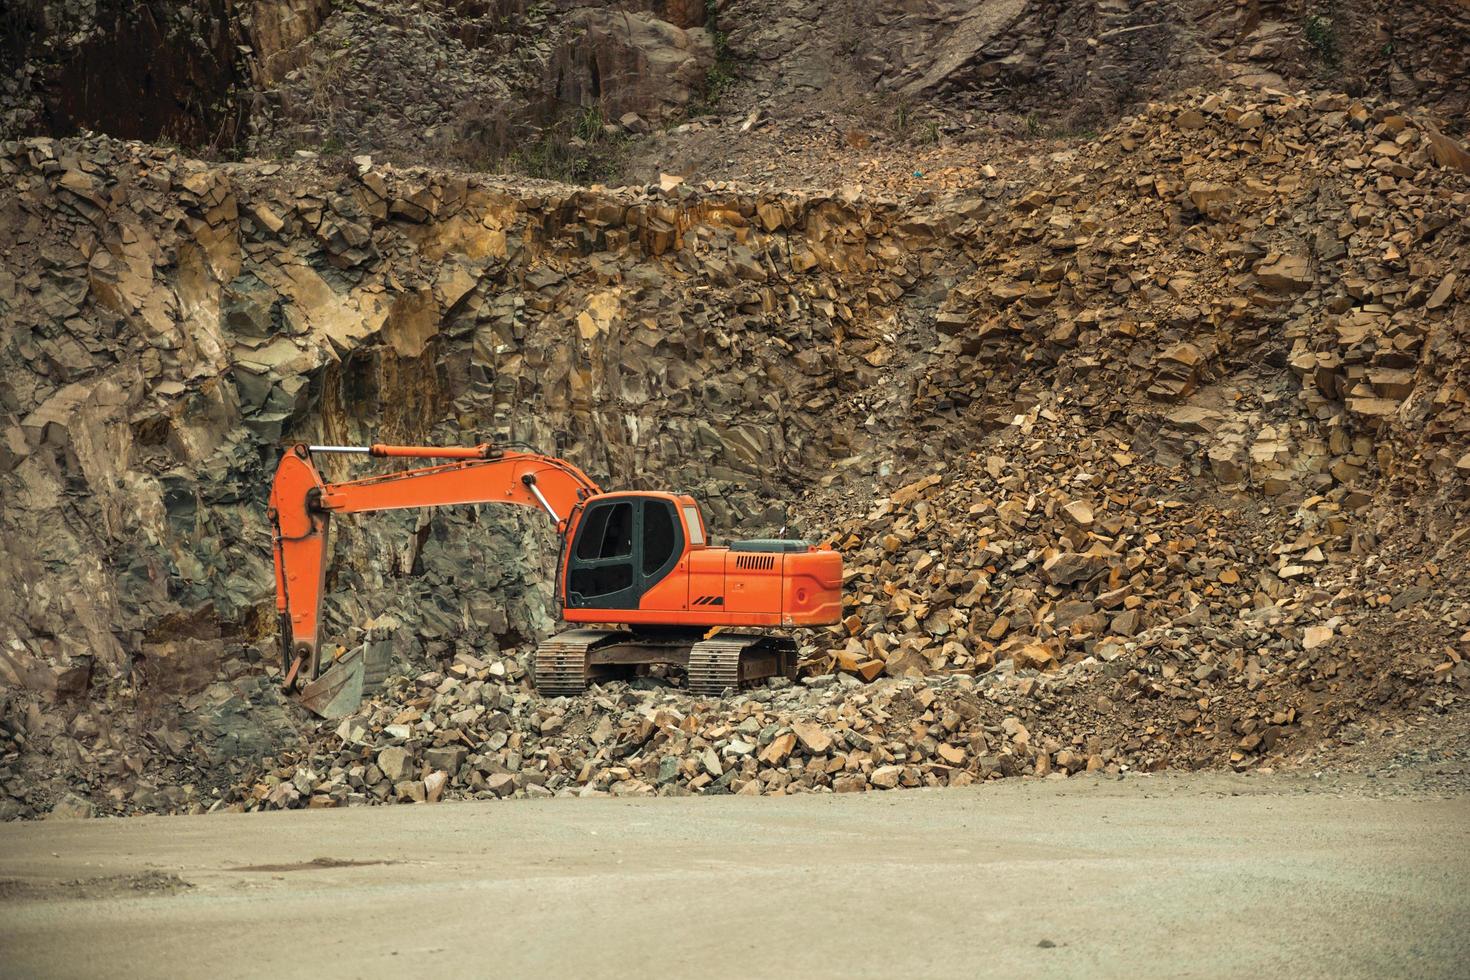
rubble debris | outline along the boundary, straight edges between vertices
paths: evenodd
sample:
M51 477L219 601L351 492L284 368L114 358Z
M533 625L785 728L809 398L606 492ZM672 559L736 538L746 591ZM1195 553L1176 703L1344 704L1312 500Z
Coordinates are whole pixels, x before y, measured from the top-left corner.
M1338 95L1229 89L1143 108L1075 153L905 200L837 189L778 192L688 179L598 190L373 163L334 168L318 160L206 165L165 149L95 137L0 142L0 299L8 316L0 410L0 527L8 537L0 588L21 601L0 607L0 816L40 816L73 792L103 813L576 793L852 791L1094 771L1279 763L1362 724L1457 710L1464 696L1470 443L1468 175L1439 161L1429 128L1401 106ZM537 699L525 675L526 654L553 618L535 514L409 514L373 527L340 521L341 579L326 631L350 649L365 638L368 613L392 613L400 681L341 724L315 728L277 698L262 485L285 441L366 442L378 437L407 442L521 441L555 450L620 485L651 471L708 501L713 523L759 537L789 529L843 550L849 574L843 625L803 636L804 681L704 703L654 677L564 702Z

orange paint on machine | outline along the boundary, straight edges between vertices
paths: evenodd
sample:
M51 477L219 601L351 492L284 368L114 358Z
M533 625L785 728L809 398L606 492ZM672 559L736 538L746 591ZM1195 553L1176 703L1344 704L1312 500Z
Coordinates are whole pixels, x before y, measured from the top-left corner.
M604 492L575 465L554 457L487 446L442 448L375 445L359 447L297 445L280 460L270 498L279 622L287 689L299 690L307 707L339 709L361 693L362 664L323 662L319 634L331 515L446 505L504 503L542 509L555 524L562 539L557 588L562 617L568 624L617 624L618 629L575 629L551 638L538 649L536 683L545 693L576 693L590 680L662 666L684 674L689 687L710 695L776 675L795 676L796 646L789 637L726 633L733 628L793 628L832 625L841 619L842 558L833 550L789 539L757 539L713 545L698 503L688 495L654 491ZM339 483L323 482L312 457L340 453L387 458L445 459L450 462Z

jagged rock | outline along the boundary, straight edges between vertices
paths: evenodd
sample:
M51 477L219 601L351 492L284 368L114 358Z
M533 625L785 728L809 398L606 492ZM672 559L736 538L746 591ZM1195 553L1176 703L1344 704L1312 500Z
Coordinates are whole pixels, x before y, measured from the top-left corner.
M55 803L47 815L48 819L81 819L96 817L96 808L93 803L74 794L68 794Z
M1280 255L1274 259L1263 263L1256 269L1257 280L1268 289L1279 292L1301 292L1310 289L1314 283L1310 262L1306 257L1298 255Z
M1042 572L1048 582L1054 585L1071 585L1088 580L1104 571L1109 565L1106 557L1085 553L1062 552L1049 558L1042 566Z
M378 767L390 781L396 785L408 780L416 770L413 758L407 750L401 747L391 746L380 751L377 755L376 760Z
M701 28L682 29L647 13L594 8L575 11L568 19L568 37L553 63L559 97L575 104L595 104L601 100L603 111L614 118L630 114L656 120L687 104L702 87L715 55L712 38Z

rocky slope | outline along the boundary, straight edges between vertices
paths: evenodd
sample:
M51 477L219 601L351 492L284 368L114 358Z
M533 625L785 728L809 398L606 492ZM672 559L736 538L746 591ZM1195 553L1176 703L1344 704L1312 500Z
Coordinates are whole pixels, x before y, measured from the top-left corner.
M214 154L373 153L396 162L446 161L480 168L502 160L522 170L591 179L658 152L659 135L691 118L743 120L753 108L808 135L831 120L839 131L882 140L911 128L922 137L995 129L1012 135L1051 129L1073 132L1104 128L1125 112L1185 87L1226 82L1283 90L1327 84L1353 95L1395 98L1436 112L1462 137L1470 110L1470 8L1461 0L1406 5L1379 0L1255 0L1229 5L1197 0L1023 0L879 2L760 0L436 0L186 0L182 3L56 0L16 0L0 16L0 138L98 131L120 137L173 142ZM672 133L678 170L722 177L729 156L697 130Z
M63 809L162 809L539 792L774 791L926 784L1083 768L1274 764L1354 731L1403 728L1459 706L1470 683L1465 515L1470 469L1470 268L1466 268L1470 173L1464 149L1414 110L1336 95L1291 96L1236 88L1151 106L1090 142L1038 141L985 157L956 144L917 194L787 191L717 183L590 189L356 161L210 165L133 142L34 139L2 145L0 195L3 534L0 672L7 816ZM489 510L343 522L329 627L345 643L374 628L392 636L405 678L341 729L316 729L274 694L265 491L279 447L292 440L390 441L524 441L572 458L610 486L682 486L706 500L715 528L756 535L785 524L848 553L850 616L839 628L804 638L815 683L700 704L674 691L609 689L569 703L536 700L523 674L527 643L550 627L547 530L533 518Z

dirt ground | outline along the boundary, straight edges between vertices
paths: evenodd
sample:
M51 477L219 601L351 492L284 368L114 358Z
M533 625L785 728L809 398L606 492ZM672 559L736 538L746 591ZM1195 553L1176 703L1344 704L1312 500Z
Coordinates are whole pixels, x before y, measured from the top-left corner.
M182 964L233 975L373 975L402 970L498 975L1009 976L1462 976L1470 954L1470 797L1429 793L1395 781L1275 776L1196 775L1020 781L960 790L754 800L733 797L449 804L431 807L38 823L0 826L0 973L6 976L133 976L177 972Z

